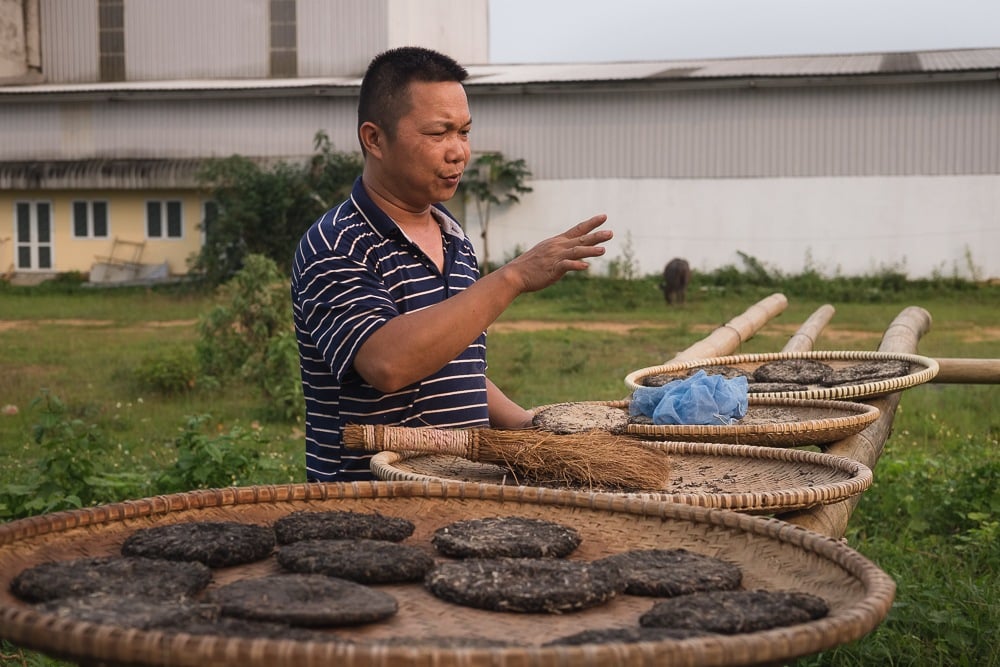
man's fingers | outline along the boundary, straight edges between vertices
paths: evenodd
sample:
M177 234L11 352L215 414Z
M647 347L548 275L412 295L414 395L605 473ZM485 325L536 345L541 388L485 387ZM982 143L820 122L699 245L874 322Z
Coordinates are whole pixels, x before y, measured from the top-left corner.
M598 230L577 239L579 245L594 246L600 243L606 242L612 238L613 234L611 230Z
M601 214L592 217L574 226L563 235L569 238L578 238L588 234L608 220L606 214Z
M605 250L604 246L588 245L582 245L577 247L574 257L576 259L583 259L598 256L604 254Z

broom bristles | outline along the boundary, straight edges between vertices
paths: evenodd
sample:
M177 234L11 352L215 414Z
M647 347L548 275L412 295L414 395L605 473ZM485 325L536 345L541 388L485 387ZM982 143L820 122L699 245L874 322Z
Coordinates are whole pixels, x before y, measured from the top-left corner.
M637 440L600 430L571 434L557 434L536 430L508 430L476 429L454 430L363 425L347 425L341 437L346 447L374 450L398 449L452 454L474 461L502 465L524 481L539 483L613 488L619 490L663 490L669 481L671 460L665 452L640 444Z
M602 430L595 430L573 434L555 434L538 431L479 431L479 460L501 464L509 468L515 475L519 473L527 480L539 483L555 483L569 486L582 484L588 487L607 487L620 490L665 490L670 477L670 458L665 452L637 444L634 440Z

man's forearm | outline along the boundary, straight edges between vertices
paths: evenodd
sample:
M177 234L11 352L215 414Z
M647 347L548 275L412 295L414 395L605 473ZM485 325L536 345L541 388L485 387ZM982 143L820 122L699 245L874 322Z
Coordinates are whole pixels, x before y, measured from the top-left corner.
M359 350L354 362L355 368L368 383L384 392L394 391L420 380L439 370L462 353L513 301L520 293L500 270L482 278L464 291L433 306L393 318L369 337Z
M490 422L492 427L500 429L518 429L531 427L533 416L531 412L523 408L508 397L492 381L487 378L487 391Z

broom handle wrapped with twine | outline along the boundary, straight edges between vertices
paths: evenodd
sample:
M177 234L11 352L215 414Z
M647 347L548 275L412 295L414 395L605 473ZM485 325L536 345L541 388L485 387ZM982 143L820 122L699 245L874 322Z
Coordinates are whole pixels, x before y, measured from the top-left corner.
M367 425L347 425L344 430L344 444L349 447L358 447L373 451L396 451L401 450L430 452L457 456L475 461L480 460L480 438L478 429L452 430L429 428L416 428L365 424Z

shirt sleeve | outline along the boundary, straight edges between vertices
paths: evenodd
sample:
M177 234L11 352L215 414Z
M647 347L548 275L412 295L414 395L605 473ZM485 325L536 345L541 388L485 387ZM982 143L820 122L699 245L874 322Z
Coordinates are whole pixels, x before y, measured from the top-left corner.
M335 255L317 257L301 274L298 298L302 328L309 335L318 351L339 382L351 370L358 350L367 339L390 319L399 314L394 302L384 283L369 266L350 258Z

